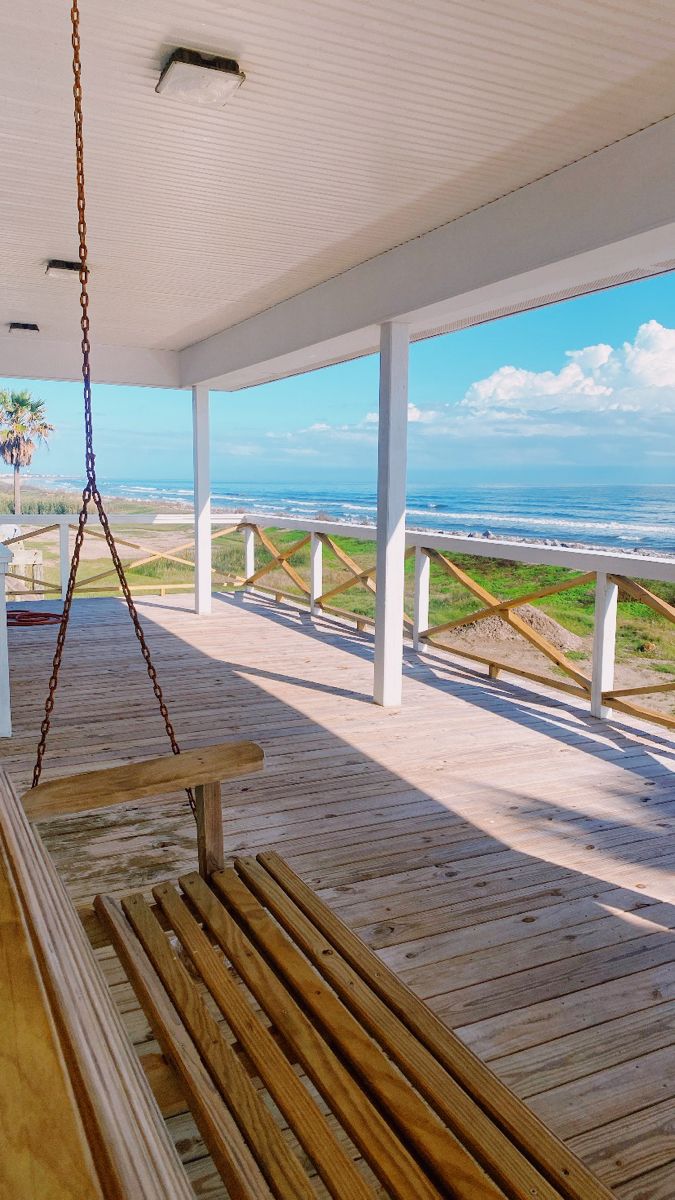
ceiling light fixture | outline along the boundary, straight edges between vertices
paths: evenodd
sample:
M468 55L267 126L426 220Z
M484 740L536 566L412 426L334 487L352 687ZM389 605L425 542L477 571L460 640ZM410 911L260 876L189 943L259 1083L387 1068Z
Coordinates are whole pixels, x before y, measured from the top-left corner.
M245 80L245 76L240 70L237 62L228 58L204 55L196 51L178 47L173 51L163 68L155 90L160 94L206 106L221 108Z
M39 327L36 323L18 322L9 322L9 333L39 333Z
M79 262L57 259L52 259L47 261L45 273L50 278L68 279L79 276L80 266Z

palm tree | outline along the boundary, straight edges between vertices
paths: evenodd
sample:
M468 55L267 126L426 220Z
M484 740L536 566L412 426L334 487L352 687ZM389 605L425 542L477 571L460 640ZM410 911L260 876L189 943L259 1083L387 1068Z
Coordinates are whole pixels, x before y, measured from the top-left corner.
M20 485L20 469L30 465L37 444L46 442L54 427L46 421L44 401L33 398L28 391L14 392L0 391L0 457L14 469L14 515L21 514Z

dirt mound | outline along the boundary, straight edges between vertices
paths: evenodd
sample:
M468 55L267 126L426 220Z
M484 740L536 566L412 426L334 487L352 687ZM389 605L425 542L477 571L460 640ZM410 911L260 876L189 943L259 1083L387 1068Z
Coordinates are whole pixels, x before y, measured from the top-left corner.
M522 636L497 615L471 624L458 627L447 635L454 643L468 647L483 645L487 642L497 642L522 640ZM530 605L525 605L513 611L536 632L542 636L557 649L564 651L579 650L583 644L582 638L568 630L542 611Z

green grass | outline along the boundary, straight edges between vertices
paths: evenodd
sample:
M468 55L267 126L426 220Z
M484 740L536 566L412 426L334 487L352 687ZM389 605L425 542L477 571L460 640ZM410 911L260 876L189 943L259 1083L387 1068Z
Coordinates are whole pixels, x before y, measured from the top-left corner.
M81 506L81 493L56 490L50 491L24 484L21 489L21 516L38 515L62 515L68 513L77 514ZM112 513L140 513L148 510L147 502L106 498L106 510ZM14 515L13 494L8 490L0 489L0 514Z

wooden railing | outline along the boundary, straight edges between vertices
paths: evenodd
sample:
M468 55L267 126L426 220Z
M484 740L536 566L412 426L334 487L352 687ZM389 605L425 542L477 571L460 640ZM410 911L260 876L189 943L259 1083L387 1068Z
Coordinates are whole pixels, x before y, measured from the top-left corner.
M496 678L501 670L514 672L534 681L546 683L562 690L583 696L590 696L591 680L571 664L569 659L547 639L524 621L515 610L533 601L596 581L595 572L589 572L552 586L502 601L491 594L439 551L422 547L422 553L438 564L470 593L482 601L485 607L456 619L418 631L417 640L445 651L483 663L490 668L491 677ZM494 616L500 618L574 681L574 685L555 679L551 679L497 660L469 652L462 648L441 643L437 638L440 634L463 628Z
M49 524L37 525L35 516L7 516L6 524L30 527L3 542L17 558L16 548L33 539L42 538L58 532L58 583L45 577L45 562L38 563L39 569L28 576L14 564L6 573L7 596L15 599L54 595L65 597L71 549L70 536L77 528L71 515L54 517ZM158 549L115 532L115 540L123 555L128 549L139 552L140 556L124 556L124 563L126 572L132 572L163 561L190 569L190 575L184 580L143 583L132 578L132 592L137 593L148 592L164 594L169 591L192 591L194 560L187 557L185 553L195 549L194 535L169 548ZM121 592L113 563L92 575L86 575L86 554L74 591L79 595ZM164 514L116 514L109 518L111 524L122 526L179 524L186 527L194 523L189 512L177 521L167 521ZM103 532L90 520L85 530L85 541L93 539L101 542L101 558L109 559ZM211 541L215 542L240 529L239 521L213 531ZM214 571L214 584L227 584L236 582L236 577ZM12 579L24 585L21 589L12 587ZM39 549L34 557L40 558ZM25 556L22 551L19 561Z
M404 628L418 652L427 648L484 665L493 679L503 672L588 700L595 716L607 716L612 709L675 729L675 716L640 704L638 697L675 692L675 681L622 688L614 687L617 604L619 594L641 604L675 625L675 608L637 580L655 580L675 583L675 559L644 555L412 531L407 532L406 558L416 558L412 614L402 613ZM350 593L376 595L376 563L358 562L339 542L347 538L375 546L376 528L328 521L226 513L212 517L212 543L236 534L244 536L239 570L213 570L213 586L256 591L354 622L361 631L374 627L373 615L339 604ZM526 605L578 587L595 587L595 626L591 670L589 674L524 619L519 610ZM452 554L566 568L576 573L547 586L505 599L495 596L454 561ZM557 674L546 675L485 652L481 653L446 640L452 632L497 617L552 664ZM130 572L161 561L191 571L180 581L132 582L134 592L192 591L194 535L170 547L151 547L145 538L115 535L121 547L136 552L124 562ZM59 534L59 583L31 579L12 569L7 572L9 594L12 578L32 586L31 594L65 594L73 516L53 516L46 525L36 526L36 517L6 518L27 530L4 543L11 549L14 544L44 535ZM440 623L429 624L430 570L432 565L480 602L479 609ZM117 526L167 527L192 525L191 513L160 514L114 514L110 521ZM119 591L111 565L78 583L77 594ZM299 533L290 544L280 545L276 531ZM342 576L324 587L325 567ZM87 537L102 539L99 529L88 528Z
M612 685L615 656L616 607L619 590L675 624L675 608L630 577L606 568L619 566L639 572L640 577L675 582L675 562L658 557L516 543L409 532L406 558L416 557L414 615L403 614L404 626L418 651L426 647L485 665L493 679L503 671L588 700L595 715L607 716L612 708L675 729L675 716L635 703L634 697L675 691L675 682L645 684L641 687L616 689ZM262 521L241 520L245 541L245 569L238 586L264 591L281 600L307 604L313 612L320 611L354 621L359 630L375 625L373 617L337 606L335 600L357 587L376 594L376 566L358 564L335 540L340 536L375 541L374 528L269 517ZM595 632L591 674L586 674L570 658L520 616L518 610L532 602L585 586L596 587ZM532 563L547 563L574 569L576 562L592 567L554 584L507 599L495 597L448 557L447 549L464 554ZM514 663L439 640L441 636L497 616L554 665L566 678L545 675ZM430 627L429 622L429 564L434 563L483 604L478 610ZM346 577L324 591L322 578L323 556L326 551L346 570ZM280 549L270 537L269 528L306 530L292 545ZM291 559L311 544L309 579L304 579ZM274 572L283 571L297 590L293 591L266 582ZM268 561L255 569L256 540L269 555Z

